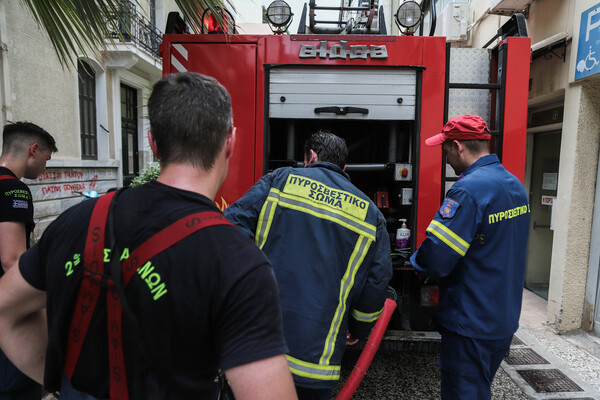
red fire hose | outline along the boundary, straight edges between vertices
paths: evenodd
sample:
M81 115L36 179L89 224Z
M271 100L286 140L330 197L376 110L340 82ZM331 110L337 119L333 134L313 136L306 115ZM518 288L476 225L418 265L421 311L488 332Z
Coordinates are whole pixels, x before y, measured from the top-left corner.
M383 308L382 314L378 319L360 356L350 376L337 396L335 400L349 400L355 392L367 371L373 359L385 332L390 319L396 307L396 303L393 299L387 298Z

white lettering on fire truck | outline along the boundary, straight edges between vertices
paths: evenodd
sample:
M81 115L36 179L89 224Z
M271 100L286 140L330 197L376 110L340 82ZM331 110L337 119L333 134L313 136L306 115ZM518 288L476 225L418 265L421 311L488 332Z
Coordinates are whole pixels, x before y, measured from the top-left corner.
M316 58L345 59L349 57L351 59L367 59L369 55L372 58L387 58L388 56L386 45L354 45L348 46L347 41L340 41L340 44L333 44L328 48L328 41L320 41L320 44L302 44L300 49L299 58Z

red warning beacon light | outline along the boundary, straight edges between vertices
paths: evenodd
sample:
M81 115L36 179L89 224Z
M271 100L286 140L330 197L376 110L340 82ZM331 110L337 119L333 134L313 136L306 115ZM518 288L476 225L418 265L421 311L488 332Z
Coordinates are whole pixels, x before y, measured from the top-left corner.
M210 8L205 10L202 17L203 20L202 33L217 34L236 34L235 21L232 15L228 10L221 8L216 8L214 13ZM218 17L214 14L217 13Z

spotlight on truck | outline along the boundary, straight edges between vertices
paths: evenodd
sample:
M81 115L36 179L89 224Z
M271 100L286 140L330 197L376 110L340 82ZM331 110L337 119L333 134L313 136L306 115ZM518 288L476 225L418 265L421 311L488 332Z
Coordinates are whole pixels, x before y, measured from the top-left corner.
M292 14L290 6L286 2L282 0L275 0L267 7L266 14L267 20L272 31L276 34L282 34L287 28L291 22L293 14Z
M399 7L395 16L395 20L396 24L401 32L406 35L412 35L414 31L419 24L423 18L423 12L419 4L416 1L410 0L408 1L404 1Z

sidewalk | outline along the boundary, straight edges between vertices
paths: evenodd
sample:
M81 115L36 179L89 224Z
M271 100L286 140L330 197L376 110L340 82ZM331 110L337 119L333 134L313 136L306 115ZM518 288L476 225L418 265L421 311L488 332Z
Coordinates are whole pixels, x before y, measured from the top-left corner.
M556 334L546 323L546 315L547 301L529 291L524 290L523 309L520 321L520 327L515 335L509 356L502 362L502 368L530 399L591 399L600 400L600 338L593 334L579 330L561 335Z

